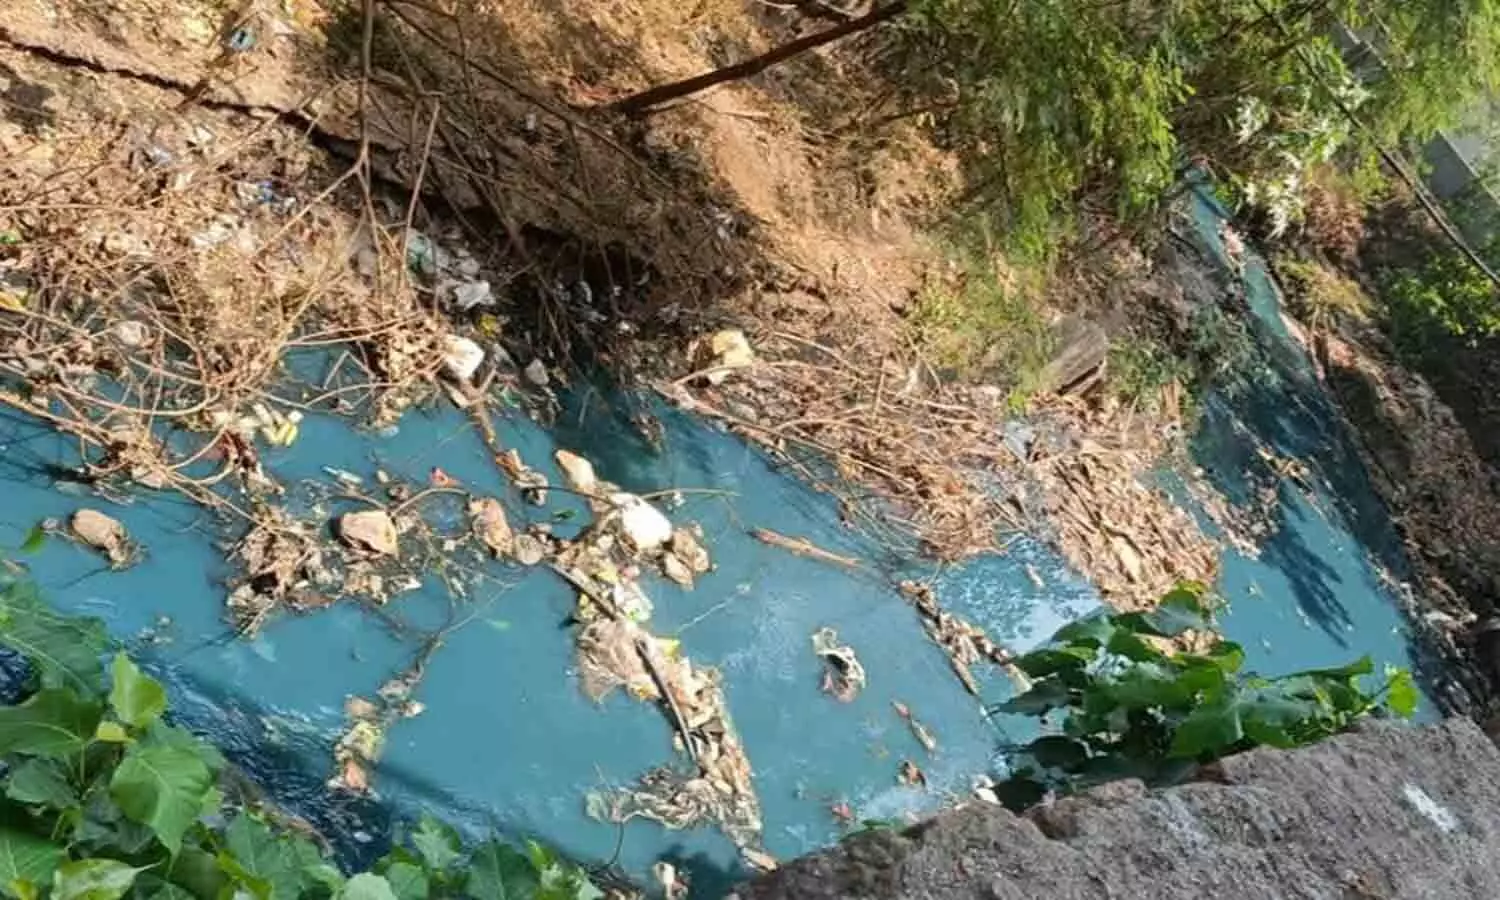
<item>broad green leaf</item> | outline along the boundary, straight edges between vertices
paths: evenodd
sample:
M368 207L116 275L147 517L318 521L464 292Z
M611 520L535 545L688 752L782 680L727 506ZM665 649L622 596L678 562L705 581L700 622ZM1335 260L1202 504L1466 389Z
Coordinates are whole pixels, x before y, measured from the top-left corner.
M45 544L47 533L42 524L38 523L31 528L19 549L23 554L33 554L40 551Z
M342 872L333 864L326 862L321 862L303 867L302 873L304 884L310 886L319 886L335 894L343 888L346 880Z
M231 851L221 851L217 857L217 865L233 884L237 888L234 892L235 896L247 895L258 900L269 900L275 895L273 886L267 879L254 875Z
M1388 674L1387 687L1387 701L1392 711L1400 717L1409 718L1415 714L1420 701L1420 695L1410 671L1403 668L1396 669Z
M340 900L397 900L396 895L387 879L377 874L365 872L355 875L348 879L339 895Z
M30 584L0 583L0 642L22 654L35 666L44 688L69 688L84 696L95 696L101 691L103 666L100 659L107 642L104 626L98 619L57 614L44 604Z
M173 860L171 866L164 874L175 884L201 900L210 900L228 895L232 890L232 885L220 866L215 854L194 845L193 841L187 841Z
M1015 665L1032 678L1042 678L1064 670L1081 670L1095 657L1095 650L1087 647L1069 647L1060 649L1039 649L1023 655L1014 660Z
M82 699L71 690L51 688L39 691L19 706L0 707L0 755L15 753L47 757L70 757L82 750L93 736L102 712L98 704Z
M173 883L168 882L162 884L149 896L149 900L198 900L193 893Z
M292 900L299 895L302 884L302 863L289 843L278 839L267 825L242 812L225 830L225 839L228 853L233 856L238 869L229 873L260 896L277 900Z
M1240 716L1246 735L1259 744L1284 748L1296 746L1300 743L1296 733L1298 725L1318 719L1319 708L1315 703L1289 696L1273 686L1247 692L1240 702Z
M111 707L120 720L136 728L145 728L158 719L166 709L167 699L165 691L161 684L145 674L123 653L117 653L112 663L112 675L113 683L109 699Z
M95 732L94 738L100 742L121 744L130 742L131 738L121 723L109 720L99 722Z
M1181 758L1195 758L1220 755L1235 746L1244 736L1239 704L1232 697L1226 700L1198 707L1179 724L1173 738L1171 756Z
M79 798L69 783L68 774L62 763L56 760L32 758L28 759L16 766L5 780L5 793L11 799L23 804L44 806L56 809L66 809L79 804Z
M418 866L408 863L400 862L387 867L384 874L392 891L399 900L425 900L429 891L429 883L425 872Z
M1117 626L1142 634L1163 637L1176 637L1190 630L1203 630L1210 626L1205 608L1198 594L1188 589L1180 588L1168 593L1154 609L1145 612L1121 614L1112 618Z
M1333 679L1344 680L1372 674L1374 670L1374 663L1371 655L1364 655L1354 662L1341 667L1307 670L1284 676L1280 680L1290 680L1295 678L1304 677L1316 680L1329 680Z
M47 884L58 866L67 857L65 848L33 835L15 829L9 826L0 826L0 885L8 886L22 881L37 885ZM7 891L14 894L19 892Z
M424 813L412 837L412 843L430 870L439 871L443 870L458 860L461 854L462 842L457 832L450 826Z
M993 712L1024 715L1041 715L1055 708L1066 706L1072 694L1066 686L1055 680L1047 680L1038 683L1028 691L1020 695L993 707Z
M77 847L89 852L85 855L111 856L132 855L143 852L152 847L156 840L154 833L148 826L128 819L107 791L100 790L88 793L85 807L73 832L73 843Z
M1138 662L1157 662L1167 659L1165 654L1138 635L1126 630L1119 629L1112 634L1106 646L1107 652Z
M1161 665L1150 663L1137 663L1132 665L1114 681L1099 688L1118 704L1129 709L1149 709L1155 707L1166 709L1178 709L1189 703L1193 698L1197 684L1182 673Z
M1107 644L1116 629L1107 616L1097 614L1088 616L1065 626L1057 631L1049 642L1057 645L1075 645L1099 647Z
M208 791L213 785L213 774L196 753L178 747L138 744L130 748L113 774L109 791L127 817L150 827L167 849L175 855L180 847L183 834L199 817Z
M37 884L27 879L16 879L3 886L7 895L12 896L20 900L38 900L41 896L41 890Z
M226 765L226 761L222 754L214 745L202 740L185 729L158 720L150 725L141 742L146 745L169 747L193 753L212 771L216 773L224 769Z
M528 857L515 849L491 840L476 848L469 863L465 894L475 900L533 900L540 886L540 878Z
M105 859L89 859L62 864L54 874L52 900L117 900L131 888L137 875L142 869L135 868L118 861Z

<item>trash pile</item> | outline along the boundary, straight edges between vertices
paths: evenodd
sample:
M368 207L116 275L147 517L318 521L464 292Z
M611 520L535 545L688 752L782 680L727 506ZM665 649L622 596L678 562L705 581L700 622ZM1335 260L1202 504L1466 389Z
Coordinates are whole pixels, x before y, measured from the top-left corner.
M591 817L619 824L640 816L676 829L712 822L722 829L750 860L767 859L759 848L763 826L750 763L729 718L718 671L693 665L675 641L652 634L646 626L654 607L639 583L643 565L650 565L675 582L689 587L694 577L710 570L712 563L695 529L677 527L646 499L598 479L587 459L559 450L558 461L573 491L588 497L594 518L575 540L560 543L549 565L578 591L576 642L582 688L597 701L618 687L637 699L657 704L674 730L674 744L691 766L665 766L646 772L634 786L610 792L590 794L586 806Z

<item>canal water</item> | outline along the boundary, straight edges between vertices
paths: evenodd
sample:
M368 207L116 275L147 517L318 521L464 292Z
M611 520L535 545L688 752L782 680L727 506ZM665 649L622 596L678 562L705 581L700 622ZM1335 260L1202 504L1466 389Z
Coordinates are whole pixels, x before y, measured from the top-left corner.
M71 462L75 447L38 422L0 415L0 543L15 547L34 524L91 505L119 518L146 550L139 565L114 573L81 547L55 539L26 560L48 599L66 609L100 616L167 683L183 722L217 741L278 800L329 833L350 863L379 853L395 820L427 809L471 833L537 837L584 861L614 861L640 876L656 858L670 858L693 873L698 896L715 897L742 874L729 841L711 828L674 832L644 821L618 828L584 815L586 793L623 785L672 758L670 727L659 711L618 693L596 705L579 690L569 626L574 594L551 573L492 564L461 611L465 622L434 655L417 695L427 710L394 726L374 780L376 799L352 800L326 790L346 696L366 695L409 664L427 636L453 619L452 600L434 577L387 608L402 630L348 603L309 616L276 618L253 640L230 640L223 613L224 533L187 501L145 496L120 506L54 484L50 466ZM974 776L996 771L1000 743L1027 739L1030 722L992 719L960 685L907 602L890 587L892 575L933 576L943 604L1019 651L1039 644L1059 626L1099 607L1094 591L1050 550L1024 537L1005 553L934 572L915 562L890 562L840 525L832 500L779 470L759 450L701 420L664 408L665 448L658 453L635 437L625 414L593 395L585 411L548 430L519 417L498 423L501 440L559 484L552 451L569 448L593 460L601 476L636 492L700 487L672 517L701 524L717 568L690 591L651 580L655 632L680 638L684 655L722 670L729 709L754 767L768 851L785 858L828 845L846 830L829 810L846 803L858 819L899 819L968 794ZM1250 666L1269 673L1343 662L1367 652L1383 663L1413 665L1411 640L1380 570L1402 571L1398 543L1336 416L1280 317L1274 288L1258 262L1250 261L1245 282L1262 374L1210 399L1192 448L1196 460L1230 497L1245 497L1259 444L1305 464L1313 477L1280 487L1275 513L1279 525L1255 560L1228 552L1223 559L1224 630L1247 648ZM377 468L419 484L435 465L479 493L509 493L466 418L451 410L408 414L396 432L370 433L333 418L309 417L291 449L267 451L264 465L292 489L329 481L328 466L371 479ZM868 688L852 703L840 704L819 690L821 667L810 636L825 625L856 650L868 671ZM854 572L767 546L747 534L757 526L807 538L822 547L873 562ZM1214 207L1201 197L1193 211L1204 248L1219 255ZM929 726L939 744L929 755L893 710L898 701ZM902 759L918 761L930 782L926 791L897 783ZM987 703L1007 697L1011 686L1002 675L981 681ZM553 514L516 503L511 520Z

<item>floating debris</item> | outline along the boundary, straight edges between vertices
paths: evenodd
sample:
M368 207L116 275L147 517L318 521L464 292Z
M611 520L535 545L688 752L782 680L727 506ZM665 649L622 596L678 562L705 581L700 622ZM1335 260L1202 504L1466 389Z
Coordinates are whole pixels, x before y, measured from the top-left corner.
M866 672L850 646L839 644L836 630L825 626L813 634L812 641L814 652L826 663L821 689L841 702L852 702L866 684Z
M227 608L240 634L254 635L267 616L282 604L300 613L328 605L333 600L328 595L314 590L315 586L329 587L333 579L323 563L322 549L312 527L294 519L282 509L271 508L234 547L230 558L240 560L245 576L234 585L227 599Z
M382 510L367 510L343 514L338 521L338 531L340 538L353 548L384 556L396 556L399 552L397 527L390 514Z
M898 772L898 782L904 785L925 788L928 784L925 772L910 759L903 759L900 764Z
M673 538L673 526L667 517L648 502L633 494L620 492L612 495L610 499L617 509L621 528L624 536L638 551L650 551L660 548Z
M934 754L938 746L936 739L932 734L912 713L907 705L898 701L893 701L893 707L899 717L907 723L913 735L929 754Z
M560 449L555 452L554 456L570 487L574 490L584 494L592 494L598 486L598 479L592 463L584 457L566 450Z
M120 522L105 514L91 509L81 509L73 514L69 523L72 534L83 544L104 555L113 569L123 569L132 564L136 556L136 549L125 528Z
M686 900L690 893L690 883L686 875L681 873L670 863L663 861L659 861L652 865L652 873L660 886L665 900Z
M795 554L856 569L860 564L858 559L837 554L820 548L803 538L789 537L768 529L756 528L751 531L751 535L761 542L787 550Z
M476 537L497 557L511 556L516 550L516 537L507 519L503 505L496 498L473 498L469 504L468 509L471 519L471 526Z
M427 660L439 644L435 642L426 646L411 667L380 686L375 701L353 695L345 700L344 710L349 726L334 747L335 774L328 784L330 788L363 795L371 792L371 777L373 768L381 756L389 729L400 720L417 716L425 711L423 704L412 699L411 695L423 677Z
M974 664L986 660L1009 671L1014 668L1011 653L988 637L984 630L946 611L938 604L936 596L930 585L912 581L902 581L899 589L912 603L919 613L928 636L943 649L949 658L951 667L969 693L974 696L980 696L980 690L971 668Z

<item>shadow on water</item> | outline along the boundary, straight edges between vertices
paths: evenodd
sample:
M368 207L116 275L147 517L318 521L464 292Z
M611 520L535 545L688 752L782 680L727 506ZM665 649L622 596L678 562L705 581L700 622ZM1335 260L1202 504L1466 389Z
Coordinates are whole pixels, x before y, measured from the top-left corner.
M1223 624L1230 636L1242 641L1254 636L1260 647L1250 647L1253 662L1268 671L1292 668L1282 657L1293 654L1297 668L1364 653L1411 667L1430 699L1444 697L1443 685L1451 681L1440 658L1413 635L1396 592L1409 573L1400 538L1366 471L1342 416L1320 382L1308 354L1283 319L1277 288L1259 259L1252 257L1245 264L1241 296L1253 349L1250 370L1235 373L1206 400L1202 425L1192 442L1192 455L1211 481L1234 505L1269 512L1270 533L1260 540L1257 561L1229 552L1223 559L1224 594L1233 602ZM1210 198L1199 195L1193 210L1203 264L1228 270L1230 264L1216 232L1223 213ZM1296 615L1289 618L1278 597L1284 593ZM1306 630L1310 625L1323 635L1315 642ZM1201 300L1218 304L1219 296Z

